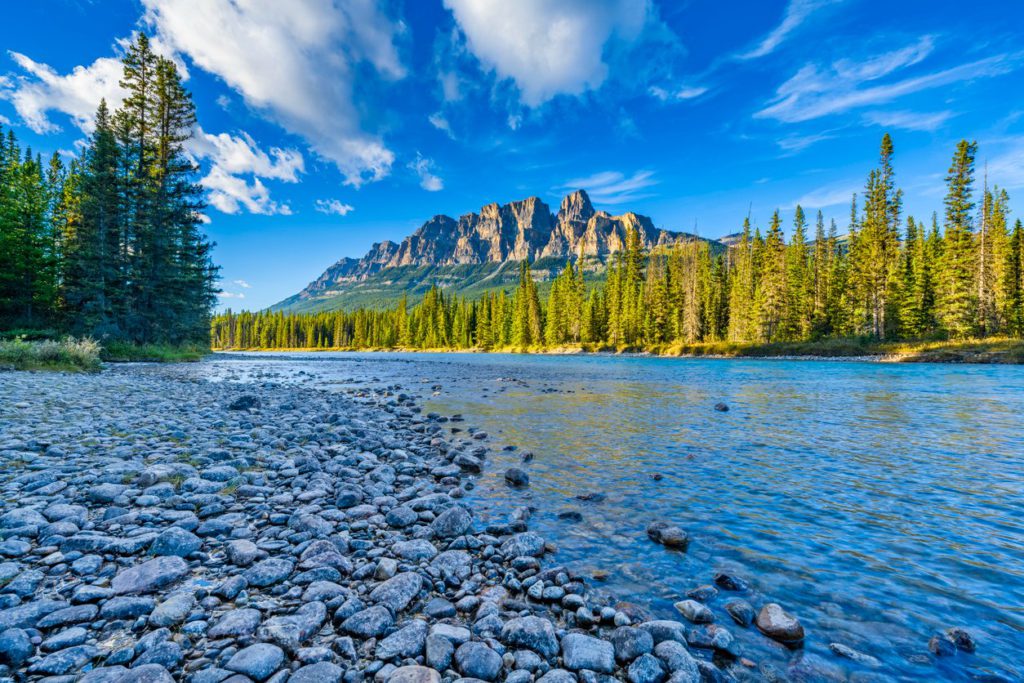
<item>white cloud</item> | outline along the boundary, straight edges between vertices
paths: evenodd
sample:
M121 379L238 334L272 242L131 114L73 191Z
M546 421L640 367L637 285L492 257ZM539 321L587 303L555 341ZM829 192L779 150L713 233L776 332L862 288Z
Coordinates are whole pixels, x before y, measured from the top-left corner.
M811 208L817 209L845 205L849 205L853 195L858 192L858 186L853 183L831 185L814 190L802 196L793 202L790 208L794 208L799 205L806 209Z
M568 181L555 189L561 191L573 191L579 189L584 189L595 203L614 206L651 196L645 189L657 184L658 181L653 178L653 171L641 170L628 177L618 171L607 171L596 173L590 176L575 178Z
M146 22L156 30L160 39L174 50L189 57L194 64L218 76L242 96L248 105L306 140L315 152L334 163L351 186L386 177L395 157L379 137L362 130L358 107L354 100L355 70L366 63L379 75L392 80L405 76L394 41L405 28L389 20L371 0L290 0L285 6L277 0L143 0Z
M827 133L816 133L814 134L790 136L777 140L777 144L783 151L794 154L804 150L817 143L826 140L834 138L834 135Z
M237 214L244 209L250 213L264 215L291 215L290 206L272 201L269 191L257 176L250 182L238 176L230 174L215 164L201 182L208 192L207 199L210 205L226 214Z
M433 173L434 169L434 164L432 160L428 159L417 153L416 159L408 164L408 168L414 171L419 178L421 187L425 190L432 192L443 190L443 180Z
M243 289L247 289L251 288L251 286L247 281L240 279L236 280L234 280L233 283L243 288Z
M122 66L119 59L111 57L98 59L88 66L76 66L69 74L61 74L47 64L40 63L21 53L9 52L10 57L28 75L5 79L0 85L0 98L10 101L25 124L33 131L40 134L52 133L61 130L59 125L50 120L49 113L55 111L64 113L70 116L75 126L85 132L92 131L95 114L101 99L106 98L109 107L113 110L123 102L124 92L118 84L122 74Z
M986 166L990 183L1009 189L1017 189L1024 188L1024 135L1001 138L985 141L980 146L979 163ZM999 150L994 157L987 157L985 153L989 149Z
M650 95L661 101L675 100L682 101L698 98L709 90L707 87L697 86L682 86L677 89L671 90L658 86L651 86L648 90Z
M217 296L223 299L246 299L244 292L236 292L222 291L217 294Z
M190 151L198 157L207 159L227 173L235 175L242 174L252 174L262 178L280 180L293 183L298 181L298 175L304 172L304 158L298 150L272 147L268 153L262 150L249 134L243 131L237 136L226 133L210 134L198 127L189 145Z
M865 119L870 123L887 128L897 128L906 130L932 132L938 129L956 113L949 111L944 111L929 113L921 113L910 111L878 111L865 113Z
M784 15L782 22L763 39L759 44L749 51L738 55L737 58L745 60L759 58L770 54L781 44L814 12L830 4L835 4L836 0L791 0Z
M441 113L441 112L437 112L429 115L428 120L433 127L446 133L450 138L454 139L454 134L447 118Z
M494 71L500 79L512 79L519 89L522 102L533 108L560 94L578 95L597 88L605 81L609 69L604 60L608 43L631 43L639 37L651 11L650 0L487 0L443 0L466 37L469 49L486 69Z
M250 213L268 215L289 215L291 211L288 205L272 201L269 190L260 179L269 179L295 183L304 171L304 158L297 150L273 147L267 152L260 148L254 139L244 131L237 135L208 133L198 126L188 145L188 151L196 160L209 162L209 170L200 182L208 191L207 199L210 205L228 214L235 214L244 209ZM252 176L251 182L241 176Z
M840 60L825 68L812 64L806 65L777 89L775 97L762 109L754 114L755 118L769 118L788 123L801 122L858 108L873 106L892 101L906 95L971 79L997 76L1013 71L1021 60L1021 54L1002 54L922 75L909 77L880 84L871 83L923 61L932 50L933 42L931 36L925 36L912 45L863 61Z
M330 215L335 215L344 216L354 210L353 206L342 202L336 199L320 199L315 201L315 207L318 212Z

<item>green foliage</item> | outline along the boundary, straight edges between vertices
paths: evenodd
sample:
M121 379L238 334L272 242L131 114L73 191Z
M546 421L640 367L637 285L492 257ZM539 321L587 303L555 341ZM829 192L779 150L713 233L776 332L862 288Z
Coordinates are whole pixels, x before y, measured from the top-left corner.
M97 371L100 366L100 346L92 339L76 339L68 337L61 340L28 341L22 338L0 341L0 368L11 368L17 370Z
M195 168L184 148L196 124L193 104L173 62L152 52L147 36L141 34L126 52L122 85L128 94L121 108L112 114L104 101L98 103L96 126L82 157L65 166L57 154L44 166L40 157L21 149L12 131L0 137L0 328L54 327L78 335L139 344L205 343L215 294L216 270L210 259L211 246L200 230L203 206Z
M198 343L174 345L170 344L136 344L128 342L108 341L102 345L101 356L104 361L111 362L191 362L200 360L211 352L208 347Z
M912 217L902 218L902 192L895 183L893 142L887 134L882 141L878 166L869 173L862 207L853 196L849 233L839 237L834 221L827 229L818 211L812 243L807 240L807 218L798 206L791 238L786 242L778 212L774 212L765 238L745 219L740 237L725 253L713 251L706 241L693 240L645 252L639 234L630 228L602 274L584 274L584 260L570 260L557 271L549 259L540 270L550 280L538 286L532 266L522 261L514 278L510 264L464 267L465 278L490 285L471 294L455 283L446 291L436 283L424 290L421 303L410 307L405 296L396 304L359 306L350 311L286 314L280 311L227 313L213 319L212 344L215 348L480 349L532 350L570 346L592 349L648 349L670 353L859 355L889 351L888 340L962 338L974 332L993 337L1024 335L1024 226L1019 222L1009 231L1009 199L1005 190L985 188L978 232L974 230L971 200L975 146L964 141L959 145L948 177L945 233L934 217L930 231ZM430 270L398 270L393 277L406 278L416 293ZM964 345L941 345L942 354L966 353ZM1017 356L1012 348L999 358ZM926 353L941 353L934 345Z

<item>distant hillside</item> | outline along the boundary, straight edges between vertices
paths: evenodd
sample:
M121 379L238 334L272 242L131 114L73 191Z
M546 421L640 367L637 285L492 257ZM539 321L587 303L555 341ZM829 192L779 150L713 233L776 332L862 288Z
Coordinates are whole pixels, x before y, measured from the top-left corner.
M494 203L456 219L442 215L435 216L400 243L389 241L375 244L362 259L342 258L300 292L276 304L271 310L309 312L394 304L405 293L413 302L434 284L459 295L473 297L485 292L515 286L517 263L527 258L533 265L534 276L543 282L558 273L568 259L584 258L585 269L593 274L595 282L602 280L608 257L623 248L629 228L636 230L647 249L703 238L687 233L656 229L650 218L629 211L617 217L594 209L585 191L579 190L565 197L556 214L537 196L503 205ZM723 243L709 240L717 248L725 248Z

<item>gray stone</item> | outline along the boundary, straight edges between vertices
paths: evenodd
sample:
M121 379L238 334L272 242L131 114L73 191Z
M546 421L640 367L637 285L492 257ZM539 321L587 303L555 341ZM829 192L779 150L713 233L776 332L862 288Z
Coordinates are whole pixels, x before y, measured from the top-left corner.
M473 641L462 644L456 651L454 657L457 669L465 676L491 682L496 678L502 667L502 657L496 652L482 643Z
M669 548L682 549L688 545L688 535L681 528L662 521L651 523L647 528L647 535L653 541Z
M193 534L179 527L170 527L157 535L150 547L150 551L157 556L172 556L185 557L199 550L202 545L201 539Z
M629 666L627 670L627 677L630 683L662 683L666 677L665 669L659 659L653 655L649 654L643 654L634 660Z
M402 628L378 642L375 653L376 658L384 661L397 657L415 657L423 652L428 630L427 623L421 620L414 620Z
M431 526L436 536L440 538L449 538L461 535L469 529L472 523L472 519L468 511L464 508L460 506L453 506L436 517L431 524Z
M507 557L515 557L526 556L539 557L545 553L545 542L543 538L534 532L524 532L515 535L504 543L501 547L502 553Z
M122 571L115 576L111 583L114 593L120 595L152 592L166 587L181 579L189 573L188 565L181 557L173 556L165 556L156 558Z
M738 598L734 598L725 602L724 607L726 611L735 622L743 627L747 627L753 622L756 615L754 608L745 600Z
M30 673L54 675L58 676L70 674L80 669L97 657L98 651L93 645L80 645L55 652L48 655L31 665L28 670Z
M150 626L163 627L179 624L185 620L196 603L194 594L187 592L173 594L157 605L150 615L149 620Z
M370 594L371 600L386 607L396 614L406 608L419 592L422 586L422 578L419 574L412 572L406 572L397 575L377 586Z
M0 611L0 630L6 630L10 628L33 628L39 620L47 614L69 607L71 603L61 600L37 600Z
M440 635L432 633L428 635L425 641L425 663L432 668L441 671L448 669L455 651L455 647L450 640Z
M386 683L440 683L441 679L440 675L436 670L422 666L405 666L394 669L387 679Z
M700 624L712 623L714 620L714 616L710 609L704 605L692 599L688 599L674 603L674 607L688 620L693 623Z
M344 674L344 670L335 664L327 661L321 661L304 666L295 671L288 680L288 683L340 683Z
M224 667L231 671L243 674L256 681L263 681L270 677L285 661L284 652L277 646L266 643L258 643L240 650L232 656Z
M549 620L540 617L528 616L510 620L502 626L500 638L503 643L514 647L531 649L546 658L554 657L559 652L559 643L553 626Z
M292 573L294 565L291 561L277 558L271 558L259 562L246 570L243 575L250 585L258 587L267 587L282 581Z
M341 629L347 633L365 638L382 636L393 624L393 618L388 608L381 605L377 605L358 612L344 620L341 625Z
M414 539L412 540L395 543L392 549L395 555L402 559L413 562L417 562L434 558L438 553L437 548L429 541L425 539Z
M601 673L614 673L615 666L614 648L612 644L594 637L578 633L569 633L562 640L561 645L563 662L567 669L577 671L585 669Z
M224 614L207 632L208 638L216 638L253 635L260 623L261 615L258 610L249 608L231 610Z
M624 626L616 629L612 633L610 639L614 648L616 660L622 663L627 663L632 661L637 657L643 654L650 653L654 647L653 638L649 632L635 627Z
M804 629L797 619L783 610L781 606L775 603L768 603L762 607L756 618L756 625L762 633L772 639L785 644L795 644L801 642L804 638Z
M164 666L157 664L150 664L131 669L118 679L116 683L173 683L174 679Z
M228 560L235 565L245 567L251 565L262 553L254 543L245 539L239 539L228 542L225 548Z
M19 667L31 657L34 652L34 647L29 636L22 628L10 628L0 634L0 663L5 664L15 669Z
M674 640L665 640L654 647L654 655L659 658L673 675L681 674L695 682L700 680L700 674L696 662L685 645Z

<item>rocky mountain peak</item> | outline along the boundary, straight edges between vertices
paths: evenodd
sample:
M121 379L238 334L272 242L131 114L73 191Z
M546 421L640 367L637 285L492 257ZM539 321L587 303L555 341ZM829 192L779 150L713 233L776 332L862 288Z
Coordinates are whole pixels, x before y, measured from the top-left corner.
M588 195L585 190L579 189L566 196L562 201L558 215L559 222L579 222L585 225L595 213L595 211Z
M636 230L646 247L653 248L692 238L686 234L657 229L649 218L630 212L615 216L603 211L596 211L586 191L580 188L563 198L556 215L541 198L534 196L505 204L491 203L482 207L478 213L466 213L457 220L444 215L436 215L399 243L385 241L377 244L361 259L342 258L298 295L299 299L314 297L366 279L394 268L409 267L434 269L455 266L490 264L550 258L561 260L582 256L602 262L611 254L624 248L628 229Z

